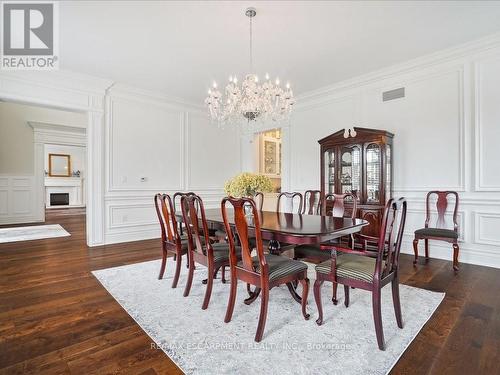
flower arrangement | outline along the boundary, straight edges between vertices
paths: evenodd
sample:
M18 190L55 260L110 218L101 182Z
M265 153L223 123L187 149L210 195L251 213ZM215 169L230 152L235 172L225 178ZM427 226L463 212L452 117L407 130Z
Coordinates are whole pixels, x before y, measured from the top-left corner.
M273 189L272 181L269 177L262 175L245 172L234 177L226 182L224 186L224 190L227 195L237 197L247 197L254 196L258 192L271 192Z

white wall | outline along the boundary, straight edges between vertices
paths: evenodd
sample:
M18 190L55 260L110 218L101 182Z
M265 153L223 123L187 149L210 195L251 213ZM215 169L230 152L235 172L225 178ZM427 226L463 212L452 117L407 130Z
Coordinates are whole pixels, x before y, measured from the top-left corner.
M222 130L209 122L206 112L201 109L173 101L158 94L116 85L106 96L106 138L105 143L106 159L105 228L105 242L110 243L158 237L160 232L152 198L157 192L173 193L177 191L193 191L201 195L207 208L219 206L223 193L224 182L240 170L240 157L239 134L233 130Z
M453 59L446 52L341 83L300 98L290 126L290 189L300 191L319 187L320 180L318 139L346 127L356 126L384 129L394 132L394 178L395 196L405 196L410 200L405 242L403 252L412 254L413 231L424 225L425 193L430 190L457 190L461 196L459 215L461 244L460 261L465 262L500 267L500 46L498 42L496 47L456 53ZM452 247L445 243L431 242L431 257L451 259ZM405 86L406 98L382 102L382 91Z

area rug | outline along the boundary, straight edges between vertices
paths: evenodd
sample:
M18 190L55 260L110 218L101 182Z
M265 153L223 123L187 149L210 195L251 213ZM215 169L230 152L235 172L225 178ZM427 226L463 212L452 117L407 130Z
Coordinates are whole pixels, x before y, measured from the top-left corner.
M242 300L248 296L244 284L240 283L233 317L230 323L223 323L229 292L229 284L222 284L220 279L215 280L210 304L207 310L201 310L205 287L201 282L206 276L206 269L197 265L190 297L182 297L187 271L184 265L177 289L171 289L174 262L169 258L165 279L157 280L161 261L153 261L95 271L93 273L102 284L152 339L151 347L163 351L187 374L387 374L442 301L445 294L402 285L400 289L404 326L403 330L397 327L392 302L390 285L383 288L382 309L386 348L385 352L378 349L372 316L371 297L369 292L353 289L350 297L351 305L347 309L343 304L343 288L339 288L339 304L335 307L331 302L332 284L323 284L324 323L321 327L316 325L317 314L311 287L308 306L311 317L308 321L303 319L299 304L293 300L285 286L271 289L267 322L263 339L260 343L254 342L260 307L260 298L248 307Z
M20 227L4 228L0 229L0 243L34 240L59 237L71 236L61 225L57 224L52 225L46 225L28 226Z

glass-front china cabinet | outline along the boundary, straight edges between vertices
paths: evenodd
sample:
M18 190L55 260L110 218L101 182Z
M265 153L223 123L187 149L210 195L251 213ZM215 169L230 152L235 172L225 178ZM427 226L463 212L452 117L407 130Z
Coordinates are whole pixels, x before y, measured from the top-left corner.
M356 132L355 136L344 137L344 129L318 141L320 145L321 173L321 190L323 196L330 193L342 194L351 192L356 196L358 201L358 211L357 216L370 222L370 226L363 230L364 234L377 236L385 205L392 195L392 156L393 134L383 130L379 130L363 128L354 128ZM327 211L332 208L326 207Z

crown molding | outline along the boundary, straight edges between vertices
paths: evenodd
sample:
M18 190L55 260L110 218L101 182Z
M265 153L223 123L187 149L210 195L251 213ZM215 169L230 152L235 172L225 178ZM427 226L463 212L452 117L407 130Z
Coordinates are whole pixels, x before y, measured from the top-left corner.
M32 127L34 131L54 131L70 133L83 134L87 132L85 127L63 124L47 123L32 121L27 121L31 128Z
M46 86L68 88L74 90L96 93L103 95L105 91L113 82L112 80L100 78L90 75L64 70L57 70L55 71L0 71L0 76L8 79L25 82L36 83Z
M128 98L135 97L140 97L144 99L170 105L182 107L195 112L200 112L204 111L204 106L185 100L181 98L167 95L163 92L145 89L121 83L115 83L109 88L107 93L114 96L119 96Z
M368 73L364 74L326 86L313 90L308 91L297 96L297 108L327 96L332 95L341 90L346 90L353 89L360 85L369 84L374 82L392 77L395 75L412 72L416 69L424 68L451 61L465 56L482 52L491 49L500 47L500 33L495 33L485 37L453 47L442 50L413 59Z

